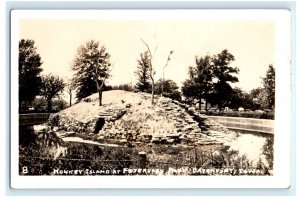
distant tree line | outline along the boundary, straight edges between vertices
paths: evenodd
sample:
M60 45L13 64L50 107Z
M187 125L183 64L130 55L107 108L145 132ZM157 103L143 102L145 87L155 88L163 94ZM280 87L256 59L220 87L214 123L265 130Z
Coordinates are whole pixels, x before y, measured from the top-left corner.
M206 111L207 111L208 105L215 106L220 110L226 107L233 109L237 109L240 107L253 110L262 109L269 109L274 110L275 100L275 71L273 65L269 65L266 76L262 78L262 83L263 87L254 89L249 93L248 93L237 87L232 88L231 84L239 81L236 75L239 73L239 68L231 65L235 61L235 57L226 49L220 53L212 56L208 55L201 57L195 56L195 66L188 66L188 78L184 81L180 93L179 88L173 80L167 80L159 79L154 85L154 94L164 96L190 104L197 102L200 110L203 103ZM151 93L150 64L149 49L139 55L139 59L137 61L137 69L135 73L137 80L134 90L141 92Z
M270 64L265 76L266 77L262 77L262 87L256 88L248 93L236 87L234 89L231 84L239 81L236 75L239 73L239 68L232 65L236 58L226 49L215 55L195 56L195 66L188 66L188 78L183 82L181 90L173 80L165 79L165 69L170 62L174 51L170 51L166 64L158 68L153 65L153 61L157 48L152 52L148 44L142 40L146 47L146 51L138 55L136 73L137 81L135 85L129 84L123 84L115 86L111 86L107 85L106 80L110 78L113 67L110 61L111 56L104 45L92 40L88 41L79 47L73 60L72 67L75 75L69 80L64 80L58 76L53 74L41 75L42 69L42 60L38 53L33 40L25 40L23 39L19 41L19 107L20 111L24 110L39 96L44 98L47 103L47 110L51 111L53 100L58 98L65 90L69 96L69 107L72 103L73 91L78 101L94 93L98 93L99 99L99 106L102 106L102 95L103 91L116 89L134 92L142 92L151 93L152 100L154 95L164 96L172 99L190 104L198 103L199 110L203 104L206 111L208 108L208 104L221 110L227 107L234 109L241 107L254 110L259 109L269 109L274 110L275 104L275 68ZM155 69L159 69L163 70L163 77L155 81L155 77L156 73Z

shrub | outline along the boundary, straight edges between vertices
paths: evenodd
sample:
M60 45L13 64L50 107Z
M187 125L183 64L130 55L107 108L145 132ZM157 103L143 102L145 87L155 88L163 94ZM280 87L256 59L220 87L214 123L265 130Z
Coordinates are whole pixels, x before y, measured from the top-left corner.
M91 98L84 98L83 101L86 102L91 102Z
M60 119L59 115L55 114L56 115L52 115L49 117L48 124L50 127L57 126L59 126Z

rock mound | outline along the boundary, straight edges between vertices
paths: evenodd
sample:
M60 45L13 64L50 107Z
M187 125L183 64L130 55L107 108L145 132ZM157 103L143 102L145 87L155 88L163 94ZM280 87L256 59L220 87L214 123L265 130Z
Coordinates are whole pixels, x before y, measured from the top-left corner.
M58 126L57 131L65 131L73 133L85 139L91 139L99 142L108 143L115 143L123 145L137 145L145 143L168 144L203 145L222 144L233 139L234 135L224 127L202 116L188 106L164 97L156 97L154 105L151 105L151 95L143 93L133 93L119 90L103 92L103 106L99 107L98 104L97 94L92 95L79 103L50 117L49 124L53 126Z

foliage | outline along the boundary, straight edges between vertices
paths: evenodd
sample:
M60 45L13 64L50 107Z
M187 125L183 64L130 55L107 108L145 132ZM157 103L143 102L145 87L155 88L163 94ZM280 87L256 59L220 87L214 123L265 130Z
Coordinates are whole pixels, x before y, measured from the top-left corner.
M135 74L137 77L136 89L141 92L149 92L151 91L150 74L150 55L148 51L144 51L146 52L140 54L140 58L136 61L138 62L137 70L135 73Z
M263 96L264 93L262 88L258 87L259 88L252 89L250 92L250 96L252 100L253 105L253 109L263 109L262 105L262 101L264 97Z
M40 55L37 52L37 48L33 45L36 43L32 40L25 40L23 39L19 41L19 109L22 110L22 103L26 107L28 102L29 103L39 94L41 85L42 85L42 80L40 76L42 69L41 67L42 63Z
M269 65L269 67L266 73L265 77L262 78L263 87L259 88L256 88L251 91L251 96L253 99L254 104L259 108L262 109L270 109L274 110L275 104L275 70L273 66L274 65Z
M262 78L263 82L264 89L266 93L266 103L265 108L272 109L274 109L275 103L275 70L273 66L274 65L269 65L269 67L264 78Z
M64 99L54 99L52 103L53 106L57 107L58 110L62 110L66 108L67 108L68 104Z
M130 85L132 84L120 84L122 85L113 86L112 89L115 90L122 90L132 92L133 90L132 86Z
M103 87L102 91L103 90L104 91L108 91L113 90L113 87L110 85L108 85L104 84Z
M42 148L52 147L59 148L59 147L64 145L64 141L59 137L56 134L56 133L49 129L47 130L45 130L38 134L38 135L36 139L36 144L37 144Z
M77 88L76 97L80 100L96 92L100 93L99 94L99 106L103 105L102 104L102 94L106 79L110 76L110 68L111 64L109 58L110 60L110 55L104 46L93 40L91 40L82 45L78 48L77 53L74 59L72 68L76 73L74 76L74 81Z
M177 85L174 81L169 79L168 80L164 80L160 79L155 83L154 92L155 94L159 94L163 94L163 96L168 97L174 100L180 101L181 99L181 95L179 91L178 90L179 87ZM162 89L163 89L163 93L162 93Z
M52 116L51 114L48 121L48 125L52 127L57 126L59 126L60 120L60 115L54 114Z
M204 98L207 102L209 94L211 93L212 83L213 74L212 73L213 67L211 64L211 57L207 55L208 56L197 58L199 57L195 57L196 65L195 67L191 66L189 68L189 79L186 80L183 84L182 91L184 96L188 98L196 99L201 102L202 98ZM200 103L199 104L199 109L201 109L201 103Z
M32 101L31 105L34 109L34 112L43 112L47 110L47 100L46 102L45 98L41 97L37 97ZM55 99L52 101L52 105L53 107L55 106L59 110L65 109L67 106L67 102L65 100L61 99Z
M275 103L275 70L273 66L274 65L269 65L269 67L266 73L265 77L262 78L263 88L261 91L262 95L261 93L262 99L261 97L260 102L261 104L263 109L274 109Z
M194 92L198 90L196 86L192 80L188 79L186 80L185 80L181 89L182 91L182 93L185 98L185 102L187 102L191 103L194 99L195 95L198 93Z
M206 105L205 107L207 111L207 104L208 102L213 105L218 105L219 109L224 107L230 105L231 100L237 100L231 98L233 93L233 89L229 83L233 83L238 82L238 78L232 74L238 74L239 68L230 66L230 64L235 60L234 56L225 49L220 53L212 57L207 55L208 56L198 58L198 57L195 58L196 62L196 66L189 66L189 78L183 83L182 92L188 101L195 99L197 99L199 103L199 109L201 109L201 100L205 98Z
M245 109L249 109L254 110L258 109L257 105L254 102L252 98L251 94L248 93L241 90L240 88L236 87L234 89L233 87L232 93L228 106L232 109L237 109L240 107L244 108Z
M42 97L36 97L32 102L31 104L32 106L35 110L36 111L40 111L47 110L43 108L46 108L47 104L47 101Z
M59 96L62 91L63 93L63 90L65 86L64 80L58 77L60 76L51 75L53 74L49 74L44 76L43 75L42 80L41 95L46 98L47 104L47 111L51 111L52 107L52 99Z
M238 82L238 78L232 74L238 74L240 70L236 67L229 66L235 60L234 56L225 49L220 53L214 56L212 60L213 66L213 74L217 81L212 85L214 85L213 89L214 89L213 93L211 96L210 101L212 105L218 105L219 109L224 107L228 105L233 91L231 85L228 83L233 83Z
M263 154L265 155L269 165L269 168L273 168L274 154L274 138L272 137L268 138L267 139L265 145L263 147Z

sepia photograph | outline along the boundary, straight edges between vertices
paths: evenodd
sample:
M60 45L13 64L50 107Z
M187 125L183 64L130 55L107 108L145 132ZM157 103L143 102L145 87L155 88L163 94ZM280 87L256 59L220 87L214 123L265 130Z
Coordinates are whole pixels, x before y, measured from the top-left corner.
M226 177L272 177L277 174L274 169L279 166L274 157L278 147L289 149L288 145L273 145L282 142L277 137L277 116L282 115L277 107L284 93L278 93L277 86L288 93L290 88L282 89L280 75L285 76L282 70L290 70L289 62L278 62L278 24L273 15L282 14L288 20L288 12L272 12L270 18L267 11L200 10L188 11L173 10L165 11L99 11L41 11L13 11L11 16L17 16L12 27L13 69L15 102L14 106L16 122L12 135L13 173L18 177L58 177L62 179L71 177L104 177L108 178L123 177L143 177L146 182L149 177L203 177L207 178ZM285 20L286 27L289 27L289 21ZM283 52L283 58L290 54Z

